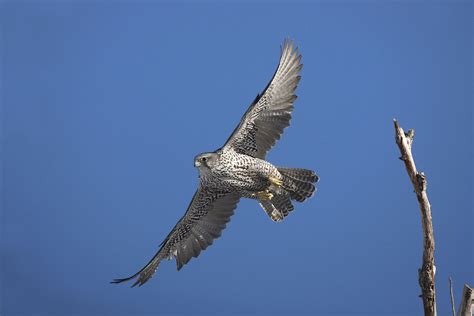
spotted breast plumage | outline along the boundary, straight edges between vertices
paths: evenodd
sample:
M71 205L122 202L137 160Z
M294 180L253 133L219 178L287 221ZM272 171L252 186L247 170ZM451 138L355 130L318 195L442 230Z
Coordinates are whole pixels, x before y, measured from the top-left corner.
M219 237L232 216L240 198L255 199L273 221L282 221L294 208L292 201L303 202L315 193L315 183L320 179L313 171L299 168L284 168L275 166L265 160L266 154L280 137L284 129L289 126L294 102L296 98L295 91L300 78L301 56L291 41L286 40L283 44L279 63L274 76L262 93L256 97L223 147L213 152L202 153L195 157L194 163L199 172L199 186L186 212L161 244L160 248L153 258L137 273L127 278L113 280L114 284L138 278L132 286L144 284L152 277L162 260L175 258L179 271L192 257L196 257Z

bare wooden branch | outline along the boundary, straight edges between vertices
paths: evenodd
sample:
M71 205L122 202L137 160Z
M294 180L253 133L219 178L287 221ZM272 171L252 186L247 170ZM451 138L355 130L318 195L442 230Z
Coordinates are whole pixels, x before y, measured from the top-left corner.
M422 172L418 172L413 158L411 150L414 138L414 130L409 130L406 134L394 118L395 135L395 139L401 154L400 160L404 161L406 169L415 191L419 205L421 213L423 232L423 242L424 246L422 267L418 270L419 274L419 284L422 292L421 296L423 300L424 312L424 316L436 316L436 310L435 272L436 268L434 262L434 254L435 246L430 205L426 191L427 185L426 177Z
M452 311L452 315L455 316L456 316L455 306L455 302L454 298L453 289L452 279L453 278L449 277L450 294L450 295Z
M458 311L459 312L458 316L472 316L473 312L474 296L474 292L472 288L466 284L464 286L462 298L461 303L461 305Z

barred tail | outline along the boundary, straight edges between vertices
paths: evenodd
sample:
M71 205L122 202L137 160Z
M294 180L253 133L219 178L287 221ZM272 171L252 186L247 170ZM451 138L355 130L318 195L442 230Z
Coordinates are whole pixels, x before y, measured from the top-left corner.
M304 201L312 196L316 190L315 183L318 182L319 178L314 171L305 169L297 168L278 168L278 171L282 174L283 178L283 183L282 188L288 192L289 192L291 199L300 202Z

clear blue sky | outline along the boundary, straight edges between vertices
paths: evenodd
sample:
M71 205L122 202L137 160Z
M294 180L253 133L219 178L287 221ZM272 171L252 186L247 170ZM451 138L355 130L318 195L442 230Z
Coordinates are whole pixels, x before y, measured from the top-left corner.
M464 282L473 283L473 119L472 2L340 2L180 3L107 4L99 1L80 4L8 3L1 5L2 153L0 315L148 315L153 314L222 315L253 314L289 315L304 314L333 315L418 315L423 312L416 272L421 262L422 245L419 209L394 140L392 118L397 117L404 128L416 128L414 155L419 168L428 175L436 242L437 287L439 315L449 314L448 276L454 279L457 300ZM281 224L271 222L255 201L242 201L222 237L178 273L173 262L163 262L154 278L142 288L108 284L114 278L128 276L147 262L188 205L197 184L197 173L192 164L195 154L216 149L223 144L256 94L264 88L278 63L280 43L288 36L300 46L304 65L292 125L268 157L276 165L315 169L321 178L317 195L306 203L296 205L296 210Z

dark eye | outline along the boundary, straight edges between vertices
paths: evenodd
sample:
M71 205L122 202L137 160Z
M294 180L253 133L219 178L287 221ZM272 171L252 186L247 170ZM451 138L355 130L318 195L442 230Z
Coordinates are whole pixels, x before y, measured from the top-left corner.
M206 157L202 157L202 161L205 162L206 162L207 158L206 160Z

